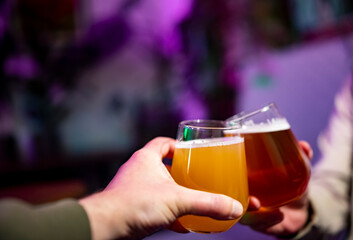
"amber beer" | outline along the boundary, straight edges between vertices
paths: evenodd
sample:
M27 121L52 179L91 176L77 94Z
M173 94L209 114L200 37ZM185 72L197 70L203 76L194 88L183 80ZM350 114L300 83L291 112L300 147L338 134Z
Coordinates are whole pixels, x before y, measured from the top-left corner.
M284 119L277 119L268 124L260 124L244 128L240 131L244 137L247 163L249 190L249 194L255 196L260 199L262 206L266 208L272 208L284 205L300 197L305 192L310 176L310 171L309 162L306 156L298 145L298 142L293 134L287 121Z
M171 170L172 176L177 183L188 188L216 193L225 194L239 201L243 206L244 212L247 208L248 204L248 189L245 154L244 147L244 139L239 137L228 137L224 138L202 139L180 142L176 144ZM189 215L178 218L183 227L193 232L206 233L214 233L226 231L234 225L240 219L232 220L217 220L207 217Z

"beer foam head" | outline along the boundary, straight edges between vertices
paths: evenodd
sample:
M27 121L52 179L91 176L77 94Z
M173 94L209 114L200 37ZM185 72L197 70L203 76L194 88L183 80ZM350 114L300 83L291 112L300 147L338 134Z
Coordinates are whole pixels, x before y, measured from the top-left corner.
M268 120L268 122L259 123L255 123L251 120L244 122L240 129L232 130L227 131L229 134L234 133L247 133L268 132L272 132L290 129L290 125L285 118L273 118L275 119Z
M236 137L213 138L209 139L199 139L187 141L180 141L176 143L176 148L192 148L208 147L212 147L223 146L227 145L236 144L244 142L244 138L236 136Z

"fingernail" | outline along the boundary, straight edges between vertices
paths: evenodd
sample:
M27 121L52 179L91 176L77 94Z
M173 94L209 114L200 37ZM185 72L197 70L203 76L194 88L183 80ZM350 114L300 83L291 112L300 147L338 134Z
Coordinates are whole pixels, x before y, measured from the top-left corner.
M254 197L252 200L255 208L256 208L257 211L261 206L261 205L260 201L256 198Z
M241 217L241 216L243 212L243 207L240 202L236 201L233 201L232 208L232 212L230 218L231 219L235 219Z

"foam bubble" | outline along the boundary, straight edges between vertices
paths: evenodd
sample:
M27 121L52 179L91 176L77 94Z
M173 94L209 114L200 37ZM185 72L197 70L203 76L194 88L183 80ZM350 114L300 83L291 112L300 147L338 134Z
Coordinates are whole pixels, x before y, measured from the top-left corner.
M245 122L240 129L226 131L226 133L247 133L268 132L272 132L285 130L290 129L290 125L285 118L276 118L274 119L268 120L268 122L262 123L255 123L251 120Z
M209 147L224 146L228 145L241 143L244 142L244 138L240 137L225 137L223 138L201 139L186 141L177 142L176 144L176 148L193 148L198 147L196 148L205 147Z

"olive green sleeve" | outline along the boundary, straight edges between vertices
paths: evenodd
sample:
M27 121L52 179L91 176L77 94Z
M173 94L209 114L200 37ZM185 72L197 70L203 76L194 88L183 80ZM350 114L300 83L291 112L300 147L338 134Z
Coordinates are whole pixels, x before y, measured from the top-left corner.
M17 199L5 199L0 201L0 239L5 239L9 240L13 239L32 240L37 240L46 239L57 240L67 239L65 240L78 239L85 240L91 239L90 227L88 217L82 206L75 199L66 199L53 203L37 206L33 206Z

